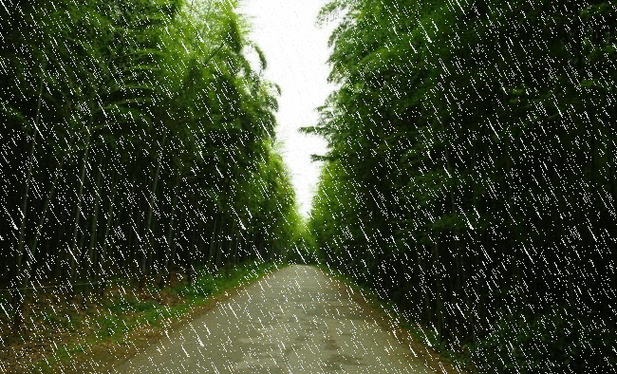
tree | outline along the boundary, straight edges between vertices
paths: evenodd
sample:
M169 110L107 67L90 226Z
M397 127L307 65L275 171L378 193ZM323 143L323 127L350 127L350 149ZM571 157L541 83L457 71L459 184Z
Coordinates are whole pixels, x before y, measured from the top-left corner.
M612 224L613 160L606 156L615 142L607 126L614 115L611 104L615 94L608 88L615 79L606 69L615 56L611 43L615 35L608 25L615 16L615 7L607 2L463 2L333 1L322 10L323 21L338 11L344 16L331 38L331 79L342 86L323 106L321 122L308 130L325 136L331 146L310 225L328 263L371 285L382 296L392 298L419 320L435 326L440 336L454 345L489 340L487 331L505 316L523 316L528 322L560 317L577 320L605 339L614 339L590 327L595 323L606 324L608 300L599 296L607 285L600 280L599 273L613 274L604 266ZM600 357L613 355L599 347L588 350L579 347L573 335L563 336L579 363L568 365L565 350L551 358L555 364L580 372L600 364ZM525 361L503 356L485 367L494 371L502 360L520 369ZM520 349L529 349L523 338ZM495 348L488 343L482 352ZM584 283L586 291L575 287Z
M0 264L17 263L8 275L0 275L0 284L15 290L16 325L19 329L24 288L69 278L67 294L77 297L73 286L78 283L95 286L101 294L113 277L140 278L142 285L158 277L162 285L171 272L183 268L190 281L196 267L216 268L252 259L282 260L293 239L297 224L294 196L280 158L270 145L274 135L277 86L262 79L259 70L265 68L265 57L258 68L251 66L245 57L246 48L258 48L247 39L249 24L237 14L235 1L212 1L198 5L180 0L140 0L80 3L70 0L52 3L43 1L1 9L5 13L12 9L23 14L23 18L8 14L0 22L4 34L0 46L2 62L6 68L1 77L8 89L0 93L0 115L7 125L0 132L3 154L15 157L5 158L0 169L8 194L0 197L2 207ZM262 220L252 219L263 209L270 209ZM265 235L255 228L267 227L272 231ZM254 190L246 200L240 190ZM81 298L86 305L86 293Z

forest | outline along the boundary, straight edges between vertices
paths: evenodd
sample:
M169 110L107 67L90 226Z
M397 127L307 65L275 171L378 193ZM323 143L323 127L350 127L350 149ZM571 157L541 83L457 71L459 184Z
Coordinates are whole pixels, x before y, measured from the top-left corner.
M296 237L299 218L288 173L276 148L275 129L278 87L261 77L267 63L261 50L248 39L249 24L236 13L234 1L189 2L184 0L126 0L110 1L38 0L29 2L5 2L0 9L0 59L2 86L0 94L0 179L2 183L0 223L0 288L10 291L16 326L20 324L24 294L33 288L56 286L55 292L75 296L75 285L89 284L102 293L112 280L122 278L156 281L164 285L172 271L182 271L190 280L197 267L215 268L253 259L263 262L281 260ZM260 65L250 64L246 54L255 52L260 58Z
M334 0L321 10L320 22L343 18L331 37L330 80L340 85L320 110L320 122L304 131L320 134L329 141L329 152L316 158L326 161L309 224L325 263L375 290L383 299L395 302L401 313L425 326L450 347L469 352L479 373L609 373L617 366L616 342L617 284L615 251L617 234L616 198L617 40L617 6L613 1L471 0Z
M338 86L319 110L320 120L302 129L328 140L328 154L313 156L324 165L308 223L300 216L288 171L278 150L275 134L278 86L262 77L268 63L262 50L249 39L250 25L236 10L237 0L33 0L0 2L0 209L0 290L9 297L14 327L22 324L25 294L48 286L73 298L85 283L102 293L117 278L164 286L174 271L191 280L199 269L216 269L250 260L266 262L313 259L369 288L440 345L469 359L469 368L479 373L610 373L617 367L617 242L617 102L617 5L613 1L525 0L332 0L322 8L318 23L338 23L330 39L330 81Z

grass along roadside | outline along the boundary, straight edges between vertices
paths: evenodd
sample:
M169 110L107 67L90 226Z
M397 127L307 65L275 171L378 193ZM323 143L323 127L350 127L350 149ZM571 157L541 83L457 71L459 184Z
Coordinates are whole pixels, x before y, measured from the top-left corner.
M416 357L438 373L451 374L469 374L472 370L469 357L465 352L456 352L448 349L446 344L440 340L438 335L432 330L416 323L402 313L396 305L379 297L373 290L368 287L360 285L347 275L322 264L317 266L333 278L349 286L354 294L354 300L362 304L368 304L376 309L380 317L377 321L381 327L388 331L401 343L409 346Z
M26 322L17 336L12 333L10 327L10 314L6 313L0 319L0 373L92 373L103 372L156 341L168 331L211 309L218 301L223 300L236 293L237 289L252 283L266 274L279 269L283 265L248 262L237 266L227 266L214 273L205 269L199 270L193 284L185 283L181 274L171 278L170 284L162 289L150 284L140 288L127 282L119 283L108 289L102 297L95 292L85 292L76 300L67 300L53 293L30 294L25 315ZM6 300L0 300L2 307L6 309Z

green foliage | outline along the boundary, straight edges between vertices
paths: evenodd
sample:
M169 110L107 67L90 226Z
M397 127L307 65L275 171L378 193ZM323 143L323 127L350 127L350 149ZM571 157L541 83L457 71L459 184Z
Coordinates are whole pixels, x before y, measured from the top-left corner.
M107 305L107 309L111 312L117 314L125 314L131 312L143 312L148 311L156 307L154 303L150 301L145 302L134 298L129 298L123 297L111 302Z
M212 275L207 275L198 278L196 282L192 284L180 286L177 292L184 297L191 299L208 297L217 290L217 283L215 279Z
M498 321L486 338L477 343L473 351L475 361L484 363L479 369L479 373L546 373L581 372L586 368L593 367L608 373L617 362L608 348L615 345L617 334L585 316L576 319L568 313L568 307L556 307L535 315L531 321L522 316L507 315L504 319Z
M287 260L292 263L303 264L311 264L315 265L321 263L323 259L320 258L315 240L315 238L309 230L307 223L303 220L301 225L300 225L294 242L292 246L288 251L287 256Z
M494 322L516 316L522 318L521 335L491 337L474 360L477 366L493 372L512 370L540 370L538 362L566 362L580 356L575 351L555 347L531 355L531 335L549 333L534 325L547 304L566 306L571 320L615 327L610 318L616 303L605 292L615 287L614 281L603 281L605 275L614 280L614 267L606 266L615 232L616 160L612 156L617 140L609 125L615 121L615 72L614 30L609 25L617 18L617 8L610 2L552 2L536 1L440 2L355 0L330 2L321 13L322 21L340 12L343 16L331 39L331 80L341 85L322 106L320 123L305 130L325 136L330 147L308 227L326 263L374 289L380 297L392 299L413 318L436 329L436 341L445 341L454 347L483 342ZM589 355L615 357L590 335L579 336ZM526 352L508 361L493 338ZM592 371L601 364L590 359L573 371ZM494 366L503 359L511 368ZM499 357L487 353L492 349L501 352Z
M247 281L251 281L271 270L273 267L272 263L263 263L259 261L246 261L237 265L228 265L219 270L218 272L213 274L207 269L203 269L197 273L197 278L194 282L179 285L175 290L177 294L186 299L192 303L202 301L218 293L222 290L232 288Z
M43 1L2 8L0 58L3 68L0 78L7 89L0 93L0 118L7 123L0 132L3 154L14 155L3 161L0 173L9 192L0 196L0 202L6 213L0 219L0 237L13 239L0 241L0 285L28 287L35 269L41 283L67 278L72 283L102 282L116 277L153 276L181 266L189 277L196 266L214 269L252 259L264 260L281 259L297 237L298 215L288 173L273 146L277 85L263 80L259 69L266 69L266 57L248 38L249 24L238 12L234 1L189 2L184 0L73 1L63 0L54 3ZM260 55L260 67L252 67L244 55L249 47ZM209 294L210 290L206 285L193 296ZM74 287L72 292L84 292L90 286ZM111 308L136 308L140 305L116 305Z
M70 331L74 331L78 326L78 322L75 317L70 314L58 314L54 311L44 311L42 317L44 322L49 325L53 328L60 329L66 329Z
M114 336L128 332L130 329L126 322L123 318L112 314L103 316L99 321L99 334L98 338L105 338Z

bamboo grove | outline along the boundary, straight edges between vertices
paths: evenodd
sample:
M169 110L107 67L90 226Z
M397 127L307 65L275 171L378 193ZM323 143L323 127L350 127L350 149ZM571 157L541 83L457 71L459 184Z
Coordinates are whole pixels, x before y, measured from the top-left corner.
M234 1L134 0L97 0L84 2L71 0L38 0L29 2L5 1L0 9L1 34L0 153L0 207L0 288L11 288L17 324L25 288L49 285L66 286L59 291L74 293L73 285L89 281L102 290L111 278L159 277L164 284L166 274L181 269L189 278L196 266L218 267L247 260L271 261L283 259L298 224L294 193L281 158L276 152L274 135L277 86L261 78L266 65L263 53L247 39L248 23L236 13ZM248 63L248 53L259 56L260 65Z
M323 135L329 142L329 154L319 157L326 162L312 212L311 229L326 263L373 287L383 298L393 300L404 314L433 330L452 346L469 350L480 373L557 373L610 372L615 369L617 278L615 273L617 226L616 134L617 106L617 7L612 1L511 0L499 1L334 0L322 9L321 22L343 17L331 37L331 81L340 85L320 110L321 122L304 130Z

